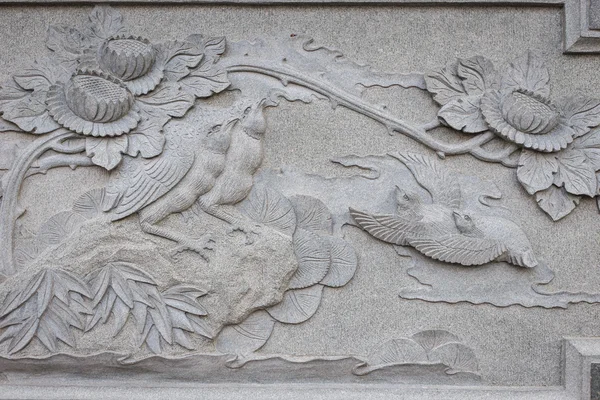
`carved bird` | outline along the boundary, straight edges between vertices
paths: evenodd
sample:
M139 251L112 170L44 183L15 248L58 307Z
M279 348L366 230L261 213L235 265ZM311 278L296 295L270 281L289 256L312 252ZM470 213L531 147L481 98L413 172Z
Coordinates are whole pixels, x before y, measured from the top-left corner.
M479 265L494 261L504 261L514 265L530 268L537 266L538 262L533 252L531 245L522 229L512 221L501 217L481 215L471 215L455 211L453 215L460 234L443 235L438 237L422 237L409 240L410 245L426 256L445 262L458 263L464 265Z
M245 198L251 189L253 175L261 164L263 155L262 136L266 129L263 113L264 103L249 105L242 103L225 110L221 109L206 114L195 125L170 124L165 127L166 144L163 153L153 159L133 158L127 157L112 176L104 194L103 207L113 222L138 212L141 227L144 232L177 242L178 246L173 250L173 254L190 249L208 260L207 250L212 249L213 243L210 233L196 239L159 225L168 215L185 211L197 202L202 210L233 225L237 229L247 232L250 225L233 205Z
M350 213L357 225L378 239L393 244L412 247L429 257L442 261L467 265L481 265L495 260L525 267L536 267L537 262L525 233L512 221L495 216L475 215L460 212L461 202L461 191L457 180L432 160L422 156L410 153L406 155L398 154L392 155L407 166L419 184L431 195L432 204L423 203L420 197L396 188L397 213L388 215L373 215L350 208Z

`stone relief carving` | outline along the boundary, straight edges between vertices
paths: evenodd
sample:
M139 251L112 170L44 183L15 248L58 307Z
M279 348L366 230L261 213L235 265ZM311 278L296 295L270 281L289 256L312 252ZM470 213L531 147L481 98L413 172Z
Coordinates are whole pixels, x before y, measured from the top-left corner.
M528 239L520 227L511 221L497 216L476 214L462 210L461 203L462 194L459 184L449 172L444 170L432 160L416 154L392 155L406 165L420 185L430 194L432 203L428 203L415 194L405 192L397 186L396 198L397 213L390 215L372 215L350 208L350 213L358 225L376 238L396 245L411 246L423 254L436 260L469 266L485 264L495 260L508 262L518 266L532 268L539 265Z
M468 134L476 134L486 143L498 137L506 141L506 147L492 155L472 154L484 160L499 162L509 167L517 168L517 178L529 194L534 195L539 206L554 220L559 220L568 214L577 206L582 196L596 197L598 190L596 173L600 168L597 161L598 149L598 130L594 129L600 122L600 102L580 95L558 98L555 105L550 99L550 77L547 69L539 58L530 52L507 65L503 73L497 72L491 61L481 56L457 60L441 69L426 74L427 89L442 107L437 114L440 121L450 127Z
M468 302L474 304L490 304L500 307L519 305L526 307L565 308L572 303L596 303L600 301L599 293L556 291L547 288L554 278L553 270L531 250L532 246L509 209L502 205L502 194L494 183L456 173L432 158L420 154L395 152L387 155L369 156L348 156L332 160L336 164L358 170L353 175L340 177L324 177L285 167L280 170L263 170L257 180L276 187L288 197L300 191L316 196L332 211L334 223L342 236L342 226L356 226L374 238L393 245L402 266L402 258L410 258L410 266L400 267L403 272L417 280L417 284L400 288L399 293L400 298L451 303ZM459 217L472 216L473 222L486 221L483 229L474 237L463 234L456 225ZM361 265L367 266L372 261L362 258ZM438 185L440 179L454 184ZM490 252L490 248L500 254Z
M576 96L551 103L547 69L530 53L510 64L502 75L482 56L452 63L440 70L424 74L381 73L356 63L301 36L280 40L231 43L224 39L193 34L182 41L153 42L127 30L119 13L108 7L95 7L84 30L61 25L49 27L46 44L51 52L5 81L0 89L0 132L31 134L29 141L1 144L10 162L3 162L0 211L0 291L4 299L0 315L0 354L7 359L58 355L96 356L99 347L118 355L120 362L138 362L154 354L171 359L196 352L229 356L224 361L229 368L275 357L255 354L269 339L276 324L301 324L318 311L324 289L343 287L353 279L359 260L342 227L356 225L376 238L397 246L399 254L412 256L416 265L442 266L431 280L438 282L447 271L469 270L480 276L493 267L510 291L486 290L462 294L459 280L449 278L442 289L431 283L434 294L401 297L437 301L559 307L575 302L599 302L596 295L581 293L545 293L538 285L549 283L553 273L538 258L522 229L506 213L488 202L502 198L496 185L449 172L428 156L406 152L382 156L347 156L334 161L345 167L359 167L367 171L347 178L325 178L288 170L261 170L267 124L264 111L284 100L308 103L321 98L366 116L436 151L439 157L468 153L482 160L517 168L517 179L555 221L573 211L581 196L595 197L598 191L596 180L600 102ZM34 234L20 224L19 196L25 179L59 167L99 167L109 172L107 185L89 190L67 210L54 215ZM353 368L356 375L400 365L445 365L448 373L478 371L474 352L446 331L424 331L409 338L389 341ZM419 127L360 97L365 87L428 89L441 106L437 120ZM428 133L442 124L473 136L459 143L445 142ZM230 91L229 100L202 101Z

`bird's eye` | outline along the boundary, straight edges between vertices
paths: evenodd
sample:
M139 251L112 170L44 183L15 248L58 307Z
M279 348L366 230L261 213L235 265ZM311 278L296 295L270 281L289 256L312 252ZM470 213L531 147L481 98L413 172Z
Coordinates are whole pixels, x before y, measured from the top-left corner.
M471 221L471 217L467 215L465 215L464 219L468 221Z
M407 194L404 194L403 197L405 200L409 200L409 198Z

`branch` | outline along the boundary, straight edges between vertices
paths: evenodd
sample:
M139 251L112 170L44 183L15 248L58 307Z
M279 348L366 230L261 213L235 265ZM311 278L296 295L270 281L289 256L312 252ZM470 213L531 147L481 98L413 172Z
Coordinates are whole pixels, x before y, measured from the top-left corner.
M8 173L5 181L6 185L0 207L0 273L7 275L15 274L16 270L14 265L13 244L14 226L19 215L17 211L18 198L21 186L32 163L42 154L58 145L65 140L76 136L77 135L64 129L60 129L46 135L41 136L30 144L19 158L15 162L12 168Z
M327 97L334 103L366 116L386 126L388 130L398 132L413 139L438 152L441 156L462 154L469 153L475 148L494 138L494 134L490 132L477 136L458 144L453 144L440 141L427 133L424 127L416 126L395 117L377 108L366 102L361 98L336 87L323 80L316 79L303 73L286 68L275 68L257 60L253 65L247 64L232 65L227 67L227 71L231 73L257 73L277 79L285 86L291 83L301 86Z
M92 160L84 154L57 154L38 160L38 165L29 169L25 177L27 177L38 174L46 174L48 170L60 167L69 167L74 170L77 166L94 166ZM52 149L56 151L56 148Z

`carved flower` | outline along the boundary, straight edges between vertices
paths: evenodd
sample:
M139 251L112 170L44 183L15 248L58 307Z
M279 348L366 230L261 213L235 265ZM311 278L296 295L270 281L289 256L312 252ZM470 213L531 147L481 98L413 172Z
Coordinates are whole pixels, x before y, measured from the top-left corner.
M139 37L120 35L108 39L98 48L96 56L100 68L123 81L128 88L134 95L145 94L154 89L160 82L164 75L163 71L164 63L157 61L157 48L152 45L147 39ZM201 53L196 56L202 57ZM197 62L201 61L198 57Z
M47 98L48 111L57 123L73 131L87 136L102 137L108 137L119 136L136 127L141 117L135 106L133 95L122 82L118 80L99 72L83 70L77 72L64 84L58 83L50 87Z
M123 154L150 158L161 154L165 141L161 130L172 117L182 117L193 105L196 98L207 97L224 90L229 84L226 72L217 67L217 61L225 49L225 38L205 38L199 35L192 35L185 41L169 41L153 44L141 37L128 35L118 12L108 7L95 7L90 17L91 25L83 34L75 29L62 26L51 27L48 31L47 46L52 52L50 56L36 61L33 65L10 78L0 89L0 116L26 132L43 135L64 127L82 137L73 140L85 141L85 150L93 163L110 170L119 165Z
M581 196L595 197L599 192L596 172L600 170L600 131L589 131L600 124L600 101L580 96L562 98L553 103L550 99L549 73L542 61L528 52L509 64L502 75L498 74L489 60L479 56L453 63L440 70L425 75L427 88L433 95L435 100L443 106L438 113L438 118L449 127L469 133L477 133L490 130L504 140L522 148L517 169L517 179L530 194L535 195L539 206L555 220L562 218L575 208Z

